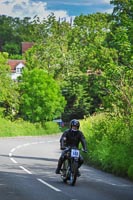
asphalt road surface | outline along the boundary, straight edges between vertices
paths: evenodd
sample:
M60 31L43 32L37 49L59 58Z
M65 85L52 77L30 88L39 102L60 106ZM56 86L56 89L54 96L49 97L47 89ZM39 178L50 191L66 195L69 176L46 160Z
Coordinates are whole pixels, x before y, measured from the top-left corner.
M133 200L133 182L126 179L120 178L93 168L84 165L80 168L81 174L77 181L75 186L71 186L62 182L60 175L55 175L55 170L60 153L59 146L59 141L60 135L52 135L54 136L34 137L5 138L0 138L0 200Z

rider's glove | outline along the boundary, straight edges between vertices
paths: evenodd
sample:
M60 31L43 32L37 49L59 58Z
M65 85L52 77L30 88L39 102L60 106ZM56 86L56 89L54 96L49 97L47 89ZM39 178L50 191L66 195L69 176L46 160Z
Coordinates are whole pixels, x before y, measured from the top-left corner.
M83 149L83 152L87 153L87 150L85 149Z

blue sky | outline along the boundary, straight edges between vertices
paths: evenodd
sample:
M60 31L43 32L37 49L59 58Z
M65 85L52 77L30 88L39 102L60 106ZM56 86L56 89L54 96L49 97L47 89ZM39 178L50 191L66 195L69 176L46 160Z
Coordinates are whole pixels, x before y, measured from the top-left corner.
M41 18L45 18L52 12L58 18L63 18L63 17L67 18L81 15L81 14L85 15L94 13L98 12L107 13L111 13L112 11L112 5L110 5L110 0L0 0L0 15L4 15L23 18L24 17L33 17L36 15Z
M50 9L62 10L62 9L67 11L68 15L72 16L76 16L82 14L86 14L98 12L109 12L111 8L111 12L112 11L111 6L109 2L111 1L107 0L62 0L64 1L58 0L49 0L48 3L47 8Z

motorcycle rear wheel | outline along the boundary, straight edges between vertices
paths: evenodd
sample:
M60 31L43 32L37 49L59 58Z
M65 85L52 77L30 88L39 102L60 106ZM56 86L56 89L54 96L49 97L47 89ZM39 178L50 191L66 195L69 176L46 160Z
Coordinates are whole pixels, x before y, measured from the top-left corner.
M73 161L71 168L70 181L70 183L73 187L75 184L77 179L78 167L78 163L77 162Z

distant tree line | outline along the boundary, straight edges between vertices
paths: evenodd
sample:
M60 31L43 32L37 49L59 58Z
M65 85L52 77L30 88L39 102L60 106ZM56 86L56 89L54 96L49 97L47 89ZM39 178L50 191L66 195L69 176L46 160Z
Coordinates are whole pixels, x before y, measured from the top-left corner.
M41 122L55 118L62 117L64 121L68 121L73 118L83 119L83 118L98 112L108 112L123 117L128 121L133 112L133 61L133 5L131 0L126 1L112 0L111 2L114 6L113 14L100 13L76 16L72 26L67 22L56 21L56 17L52 14L42 21L37 16L32 20L26 17L23 20L6 16L0 16L0 48L1 52L7 52L8 56L4 53L0 53L0 82L4 81L2 85L0 83L0 105L2 114L13 119L21 117L32 122ZM21 58L26 59L26 66L21 77L17 83L10 83L9 76L9 70L6 64L7 58ZM22 56L21 51L21 42L28 41L34 42L34 46ZM5 93L5 85L7 91Z

